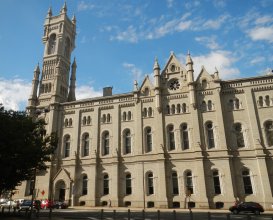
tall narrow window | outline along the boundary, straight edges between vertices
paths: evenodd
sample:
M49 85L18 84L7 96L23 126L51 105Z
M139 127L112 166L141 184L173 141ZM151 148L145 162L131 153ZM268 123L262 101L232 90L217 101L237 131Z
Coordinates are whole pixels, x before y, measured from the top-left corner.
M84 116L82 121L83 125L86 125L86 116Z
M175 114L175 105L172 105L171 108L171 113L174 114Z
M84 175L82 179L82 195L87 195L88 191L88 180L87 175Z
M65 137L64 140L64 157L69 157L70 155L70 136L69 135Z
M211 111L212 109L212 101L210 100L208 100L208 104L207 108L208 106L208 111Z
M151 117L152 117L152 108L150 106L148 109L148 116Z
M89 134L85 134L83 137L83 152L82 150L83 154L81 155L85 156L89 156Z
M146 131L146 150L147 152L151 152L152 150L152 132L150 127L147 127L145 131Z
M52 34L49 39L48 49L48 53L49 55L55 53L56 41L56 34Z
M168 132L169 146L169 150L174 150L175 148L175 142L174 129L173 125L169 125L168 128Z
M202 111L207 111L207 106L205 101L202 101L202 107L201 105Z
M240 103L238 98L235 99L235 104L234 109L236 109L236 110L240 108Z
M104 113L102 117L102 122L105 123L106 121L106 115Z
M104 195L108 195L109 193L109 178L108 174L105 174L103 178L103 193Z
M72 124L72 118L70 118L69 121L69 125L71 128Z
M87 123L88 125L91 124L91 117L89 115L87 118Z
M65 45L64 56L68 58L70 57L70 40L67 36L65 43Z
M189 149L189 139L188 128L187 124L183 124L181 127L182 129L181 134L182 146L183 150Z
M150 173L146 176L148 177L147 181L148 185L148 195L150 195L154 194L154 188L153 177L153 173Z
M144 108L143 114L145 118L146 116L147 118L148 113L147 112L147 108Z
M131 153L131 134L129 129L127 129L124 133L124 144L125 154L127 154Z
M263 97L261 96L260 95L259 99L258 103L259 101L259 106L262 107L263 107Z
M214 135L213 126L213 125L210 121L209 124L208 122L206 126L207 130L207 136L208 148L210 149L215 147Z
M128 113L128 119L129 121L132 120L132 114L130 110Z
M214 189L214 193L217 194L221 194L221 192L220 179L218 170L214 170L213 173L213 177Z
M126 121L127 117L125 116L127 116L125 111L124 113L123 111L123 121Z
M245 147L244 137L242 129L242 125L240 123L236 123L234 126L236 137L237 146L238 148Z
M186 180L186 184L185 184L186 186L187 194L193 194L194 190L193 191L193 187L192 172L191 171L187 171L186 174L186 178L185 176Z
M109 132L107 131L103 133L102 143L103 145L103 155L108 155L109 153L109 141L110 143L109 136Z
M266 106L270 106L270 99L268 95L266 95L265 98L265 104Z
M179 104L177 104L177 112L178 114L181 113L181 105Z
M182 112L185 113L187 112L187 108L185 103L183 103L182 106Z
M178 195L179 193L178 181L177 172L173 171L172 174L172 191L173 195Z
M252 183L251 184L251 179L250 175L249 170L244 170L243 172L242 170L242 175L244 187L245 194L253 194Z
M131 174L127 174L126 177L126 195L128 195L132 194L132 183Z
M109 123L111 121L111 117L109 113L107 115L107 122Z
M271 147L273 146L273 121L268 121L266 122L265 123L265 128L266 136L267 144L270 148Z
M167 114L170 114L170 106L168 104L166 107Z

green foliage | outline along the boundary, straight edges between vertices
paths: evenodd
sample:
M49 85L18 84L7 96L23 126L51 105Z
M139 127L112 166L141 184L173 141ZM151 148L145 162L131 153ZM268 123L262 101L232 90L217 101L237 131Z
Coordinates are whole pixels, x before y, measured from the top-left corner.
M35 120L27 115L26 112L22 112L10 110L6 111L2 105L0 105L0 176L0 194L6 191L14 190L22 181L33 178L34 170L45 170L47 167L45 162L49 162L52 155L57 146L57 136L55 132L50 135L46 135L45 124L45 120Z

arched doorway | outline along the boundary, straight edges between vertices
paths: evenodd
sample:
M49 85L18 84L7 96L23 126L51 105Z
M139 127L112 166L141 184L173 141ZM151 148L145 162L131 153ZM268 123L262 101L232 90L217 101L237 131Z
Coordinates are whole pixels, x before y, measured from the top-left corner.
M55 188L55 200L61 201L65 201L66 187L65 182L62 180L60 180L56 183Z

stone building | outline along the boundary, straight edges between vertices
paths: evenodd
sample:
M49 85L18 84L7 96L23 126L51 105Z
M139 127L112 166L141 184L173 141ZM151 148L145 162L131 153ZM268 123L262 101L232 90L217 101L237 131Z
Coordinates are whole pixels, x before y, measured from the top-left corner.
M262 204L267 210L272 206L273 175L273 74L232 80L221 80L217 70L211 74L203 67L198 76L194 77L194 65L189 53L183 66L173 52L162 70L156 59L153 68L153 81L146 77L141 84L134 82L133 91L122 94L112 94L112 87L105 87L102 97L75 100L76 61L71 62L71 53L75 47L76 25L75 16L70 20L66 14L67 9L65 4L58 15L54 17L50 9L45 20L43 42L45 46L42 69L35 67L31 94L28 100L27 110L32 115L40 113L38 117L44 117L47 123L47 132L57 131L59 138L59 145L48 170L37 174L35 195L39 199L46 198L69 201L70 205L100 206L105 205L117 206L169 208L175 207L188 208L188 204L198 208L228 208L236 199L242 201L256 201ZM30 191L33 181L24 181L14 197L23 198L30 197Z

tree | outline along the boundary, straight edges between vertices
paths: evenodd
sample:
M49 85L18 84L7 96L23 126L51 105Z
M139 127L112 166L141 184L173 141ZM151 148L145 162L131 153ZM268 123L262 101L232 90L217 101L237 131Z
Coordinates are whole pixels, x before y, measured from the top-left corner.
M57 137L56 132L46 136L45 124L46 125L45 121L32 118L27 115L26 112L9 110L10 111L5 110L3 106L0 103L0 177L0 195L5 192L13 190L23 181L33 179L33 176L37 170L47 170L46 162L49 162L53 153L57 146Z

